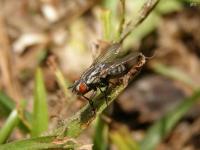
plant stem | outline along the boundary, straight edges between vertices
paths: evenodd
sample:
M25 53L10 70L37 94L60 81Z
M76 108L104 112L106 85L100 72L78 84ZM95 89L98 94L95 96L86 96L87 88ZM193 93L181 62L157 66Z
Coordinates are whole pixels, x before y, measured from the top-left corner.
M144 4L140 11L139 12L137 18L132 21L133 22L128 23L127 27L125 27L125 29L123 33L122 33L120 38L118 42L121 43L123 42L126 37L130 35L132 31L146 19L152 10L153 10L160 0L147 0Z

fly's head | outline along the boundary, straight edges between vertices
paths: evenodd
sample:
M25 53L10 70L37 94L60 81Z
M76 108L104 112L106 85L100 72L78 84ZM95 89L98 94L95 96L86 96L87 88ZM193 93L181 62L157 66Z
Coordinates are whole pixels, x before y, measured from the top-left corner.
M82 95L88 92L89 90L89 88L87 84L81 79L74 82L74 84L69 88L72 88L72 92L77 94L78 95Z

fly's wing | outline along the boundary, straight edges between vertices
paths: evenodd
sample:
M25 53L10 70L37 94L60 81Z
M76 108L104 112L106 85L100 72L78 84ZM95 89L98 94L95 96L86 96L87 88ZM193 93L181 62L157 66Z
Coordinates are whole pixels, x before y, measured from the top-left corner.
M118 55L117 55L121 47L121 44L119 43L115 43L113 44L106 49L108 50L103 51L94 61L92 65L94 65L98 63L106 63L114 61L114 59L116 59Z
M121 65L126 63L130 63L130 65L133 65L137 63L138 61L138 57L143 54L139 52L133 52L121 58L115 59L114 61L110 62L108 66L110 67L115 66Z
M126 63L131 65L132 66L138 63L138 60L139 56L143 55L142 53L138 52L134 52L132 53L131 53L121 58L115 59L114 61L106 63L106 68L104 68L100 74L100 76L104 77L109 71L109 70L119 66L120 65L126 64Z

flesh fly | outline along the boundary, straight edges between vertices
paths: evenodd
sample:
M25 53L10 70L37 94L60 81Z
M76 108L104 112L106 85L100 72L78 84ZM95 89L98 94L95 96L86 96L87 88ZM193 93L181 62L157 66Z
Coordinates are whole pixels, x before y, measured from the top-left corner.
M115 79L120 78L127 74L128 72L129 74L132 69L136 69L138 72L142 65L143 66L145 62L145 56L141 53L137 52L133 53L131 53L123 57L119 57L120 53L119 52L121 48L121 43L114 43L108 47L106 51L102 52L94 61L90 67L82 74L79 80L75 81L71 88L72 88L72 92L73 92L84 97L84 98L88 100L94 110L94 107L92 101L84 95L89 92L93 90L93 95L95 95L98 88L104 95L107 103L107 93L106 93L109 87L110 81L111 79ZM105 87L105 90L103 91L102 92L102 88Z

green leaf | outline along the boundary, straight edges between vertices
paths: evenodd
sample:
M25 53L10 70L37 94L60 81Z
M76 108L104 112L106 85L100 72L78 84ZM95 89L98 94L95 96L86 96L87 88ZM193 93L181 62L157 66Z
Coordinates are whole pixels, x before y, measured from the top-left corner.
M33 112L32 129L31 134L33 137L38 136L43 132L47 130L48 126L48 111L47 107L46 92L43 77L41 69L38 68L36 73L35 82L34 99L34 108Z
M108 127L106 123L99 117L97 117L95 127L95 133L93 141L93 150L107 150L108 148Z
M194 92L194 93L191 97L187 98L176 108L172 111L168 113L162 118L158 121L148 130L147 134L141 143L141 150L154 150L157 145L161 142L161 140L165 138L170 132L178 122L199 99L200 101L200 88L198 91Z
M14 128L18 125L19 121L20 121L18 117L18 113L16 109L14 110L13 110L6 121L6 122L3 126L0 131L0 144L4 143L12 132Z

